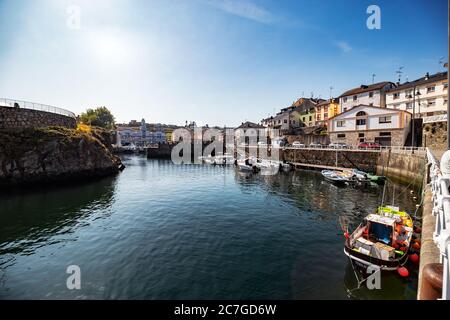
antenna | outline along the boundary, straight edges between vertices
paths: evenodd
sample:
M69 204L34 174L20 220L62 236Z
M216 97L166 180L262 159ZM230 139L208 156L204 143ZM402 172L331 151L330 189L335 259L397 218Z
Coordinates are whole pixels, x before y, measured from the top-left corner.
M396 72L398 75L398 82L401 83L401 77L403 73L402 68L403 70L404 66L401 66Z
M332 90L335 89L331 86L329 87L330 91L330 100L332 97Z
M376 74L373 73L372 76L372 83L373 85L375 80Z

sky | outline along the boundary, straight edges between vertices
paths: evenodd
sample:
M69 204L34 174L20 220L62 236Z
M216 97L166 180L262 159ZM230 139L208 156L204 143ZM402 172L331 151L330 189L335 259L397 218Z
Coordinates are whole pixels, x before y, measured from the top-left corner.
M372 82L372 74L376 74L375 81L398 81L397 70L402 67L402 81L445 70L438 64L441 59L448 61L447 0L391 0L387 1L369 0L117 0L0 0L0 97L37 102L65 108L78 114L89 108L107 106L119 122L144 119L149 123L183 124L187 121L195 121L200 125L236 126L245 121L257 122L289 105L301 96L327 98L337 96L349 89ZM381 11L381 29L368 29L366 22L370 15L366 9L371 5L378 5Z

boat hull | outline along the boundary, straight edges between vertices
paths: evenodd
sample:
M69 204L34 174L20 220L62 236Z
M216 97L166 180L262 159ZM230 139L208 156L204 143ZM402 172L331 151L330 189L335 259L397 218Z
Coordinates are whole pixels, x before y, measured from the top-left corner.
M369 256L358 252L353 250L349 247L347 242L344 248L344 252L348 257L354 261L359 265L366 268L369 266L374 266L378 267L382 270L387 271L393 271L402 266L407 262L408 258L408 254L406 253L401 257L397 259L388 261Z

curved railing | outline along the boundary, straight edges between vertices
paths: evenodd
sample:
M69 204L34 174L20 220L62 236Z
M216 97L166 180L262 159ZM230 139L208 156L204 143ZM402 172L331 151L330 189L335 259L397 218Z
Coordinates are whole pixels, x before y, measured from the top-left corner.
M0 98L0 105L3 106L14 108L14 107L23 109L27 109L41 111L57 114L73 118L76 118L76 116L73 112L60 108L48 105L47 105L31 102L19 100L8 99L4 98Z
M428 162L430 165L430 175L433 204L433 214L436 219L436 224L433 236L434 241L440 252L440 260L444 267L443 276L442 299L446 300L450 300L450 217L450 194L449 190L450 186L450 179L442 175L441 168L442 164L439 163L429 149L427 149Z

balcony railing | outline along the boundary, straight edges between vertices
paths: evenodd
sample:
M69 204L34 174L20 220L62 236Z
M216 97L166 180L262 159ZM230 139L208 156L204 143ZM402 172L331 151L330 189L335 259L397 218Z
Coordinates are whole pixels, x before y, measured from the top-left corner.
M431 165L430 170L430 183L432 192L433 210L433 214L436 218L436 224L433 239L440 252L440 261L443 265L442 299L445 300L450 300L450 216L450 194L449 190L450 186L450 176L445 176L442 174L441 167L450 167L450 163L441 163L440 165L428 148L427 153L428 163ZM446 159L445 155L442 159Z
M57 107L32 102L2 98L0 98L0 104L7 107L25 109L41 111L57 114L73 118L76 118L76 116L73 112Z

